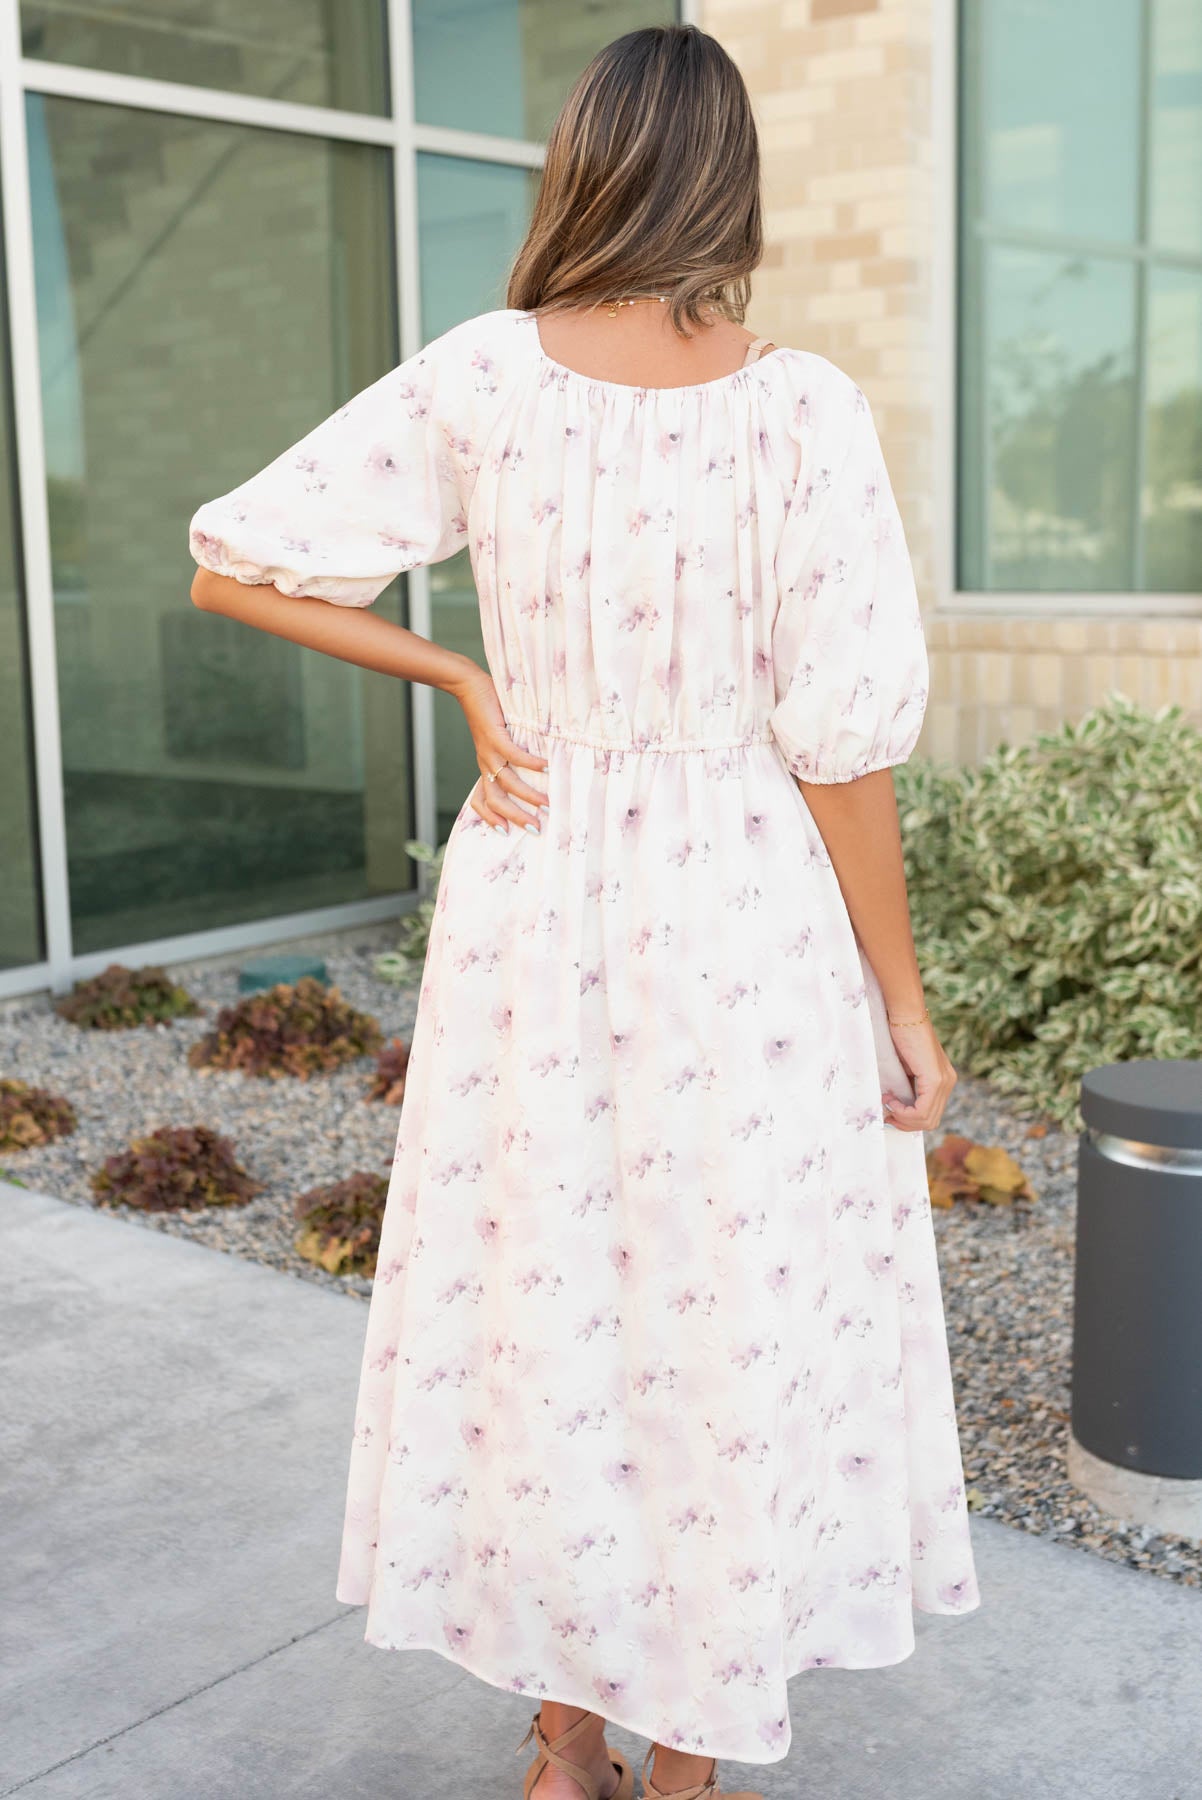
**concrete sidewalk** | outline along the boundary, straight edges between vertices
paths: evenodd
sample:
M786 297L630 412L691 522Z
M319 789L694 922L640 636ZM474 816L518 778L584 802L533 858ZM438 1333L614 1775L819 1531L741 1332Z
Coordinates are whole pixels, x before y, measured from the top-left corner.
M361 1302L172 1237L0 1184L0 1363L3 1369L3 1662L0 1791L40 1800L453 1800L516 1800L530 1751L514 1756L534 1703L489 1687L431 1652L381 1652L363 1643L364 1613L333 1600L347 1452L366 1311ZM918 1618L918 1654L892 1670L803 1674L792 1683L793 1750L783 1764L725 1770L730 1786L753 1785L779 1800L1202 1800L1202 1595L980 1519L973 1524L985 1605L964 1620ZM616 1731L612 1739L640 1762L644 1746Z

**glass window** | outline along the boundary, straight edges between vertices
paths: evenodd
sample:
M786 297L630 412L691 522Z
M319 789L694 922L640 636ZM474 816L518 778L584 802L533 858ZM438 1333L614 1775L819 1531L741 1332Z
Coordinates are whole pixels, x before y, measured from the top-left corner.
M544 140L575 76L605 44L631 30L650 25L676 23L678 9L672 0L612 0L604 7L551 0L412 0L413 41L416 118L422 123L488 133L520 140Z
M1202 9L1196 0L1157 0L1154 13L1152 82L1150 100L1151 128L1151 240L1158 248L1202 255Z
M526 231L540 172L425 153L418 158L418 182L423 336L428 341L467 317L505 306L506 273ZM432 635L437 642L471 656L485 666L478 605L467 549L430 569ZM443 842L464 799L479 774L474 749L457 702L438 691L434 697L438 832Z
M407 687L192 609L186 524L200 501L230 489L396 362L390 159L387 150L76 101L27 96L65 779L71 905L76 949L82 952L365 898L413 885L404 842L412 834ZM398 618L398 583L376 605Z
M0 231L0 771L0 846L0 968L38 963L44 955L40 910L40 886L33 795L30 699L21 574L18 551L17 497L8 359L9 329L5 309L3 235Z
M21 0L23 53L32 58L294 102L379 114L388 112L386 29L386 0L218 0Z
M1153 591L1188 591L1198 586L1202 565L1202 273L1166 268L1154 272L1149 298L1148 431L1144 504L1147 522L1147 555L1144 586Z
M1202 591L1202 378L1198 306L1202 282L1202 16L1195 0L1101 0L1084 28L1079 0L962 0L958 583L962 589L1048 591Z
M973 442L981 448L982 491L979 505L963 507L963 559L982 587L1016 590L1127 590L1133 582L1134 400L1132 357L1136 280L1130 263L993 246L984 258L979 350L982 379L965 394L964 416Z
M968 9L976 15L981 80L979 122L983 212L993 225L1125 241L1135 232L1138 207L1140 86L1132 77L1140 58L1141 0L1093 0L1087 29L1080 0L984 0Z

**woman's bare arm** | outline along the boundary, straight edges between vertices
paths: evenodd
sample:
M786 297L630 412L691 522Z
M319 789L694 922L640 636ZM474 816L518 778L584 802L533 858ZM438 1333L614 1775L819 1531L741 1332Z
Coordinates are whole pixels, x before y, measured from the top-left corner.
M878 978L891 1017L910 1018L924 1011L923 987L913 940L906 885L898 814L891 770L885 768L844 783L798 783L825 844L841 886L851 921Z
M885 768L844 783L797 782L830 856L856 935L877 978L891 1019L913 1020L925 1010L923 987L914 944L905 878L899 819L891 769ZM928 1130L938 1123L957 1077L928 1019L919 1025L901 1026L892 1032L898 1051L915 1084L915 1101L909 1105L899 1102L890 1108L890 1120L903 1129Z
M431 685L450 693L482 670L470 658L446 649L366 608L339 606L324 600L286 596L272 584L248 585L199 567L191 587L192 602L203 611L220 614L296 643L366 668L399 678Z
M200 610L229 617L255 628L372 671L437 688L455 697L464 709L482 773L505 761L509 764L497 780L481 786L481 795L474 808L491 824L507 830L509 820L521 826L538 818L520 800L536 808L546 803L546 794L522 781L511 765L541 771L547 761L515 745L505 728L502 710L490 674L471 658L437 644L365 608L340 606L320 599L287 596L271 584L248 585L199 567L191 585L191 599Z

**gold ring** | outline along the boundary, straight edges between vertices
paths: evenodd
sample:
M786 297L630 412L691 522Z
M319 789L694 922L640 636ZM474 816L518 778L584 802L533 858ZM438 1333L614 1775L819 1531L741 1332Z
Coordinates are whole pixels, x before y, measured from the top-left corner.
M496 770L491 772L486 775L486 780L491 781L495 780L505 766L507 767L508 759L505 759Z

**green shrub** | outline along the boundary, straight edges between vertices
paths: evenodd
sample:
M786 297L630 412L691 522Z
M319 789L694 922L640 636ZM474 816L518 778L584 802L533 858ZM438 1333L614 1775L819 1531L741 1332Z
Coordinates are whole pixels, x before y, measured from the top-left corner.
M410 1055L410 1046L398 1038L394 1038L378 1053L373 1080L367 1098L373 1101L379 1100L394 1105L400 1105L403 1099L406 1074Z
M0 1079L0 1151L17 1151L36 1147L75 1131L77 1122L74 1110L67 1100L39 1087L31 1087L17 1079Z
M92 1190L102 1206L124 1205L151 1212L246 1204L263 1188L236 1161L231 1141L203 1125L190 1128L161 1128L133 1142L128 1149L108 1158L91 1179Z
M188 1058L192 1066L236 1070L248 1075L278 1078L289 1076L305 1079L379 1049L382 1035L377 1020L345 1003L338 991L306 976L294 985L282 984L247 996L219 1012L214 1028L194 1045Z
M445 843L437 849L419 840L408 840L405 845L406 852L416 861L429 865L433 882L428 896L406 915L402 921L397 949L375 959L375 972L383 979L400 983L416 980L421 976L436 904L437 890L446 847Z
M384 1208L389 1184L388 1177L358 1170L338 1183L313 1188L295 1200L295 1211L302 1228L295 1242L298 1254L333 1274L359 1274L373 1277L375 1273Z
M112 964L97 976L78 982L70 995L56 1002L55 1009L60 1016L87 1029L114 1030L169 1023L175 1018L195 1015L201 1010L185 989L174 982L161 967L150 967L131 970L119 964Z
M1082 718L1016 746L1002 745L977 766L943 767L916 758L895 770L915 937L934 1023L954 1064L1074 1129L1080 1129L1079 1084L1082 1073L1101 1064L1139 1058L1188 1058L1202 1055L1202 736L1174 705L1150 713L1118 693Z

